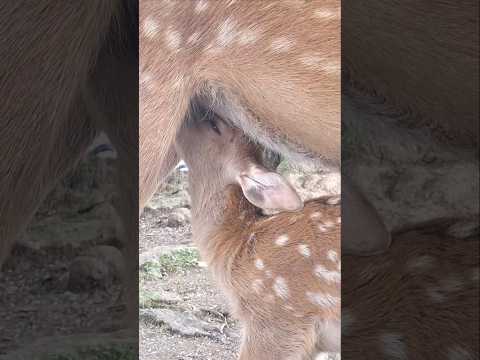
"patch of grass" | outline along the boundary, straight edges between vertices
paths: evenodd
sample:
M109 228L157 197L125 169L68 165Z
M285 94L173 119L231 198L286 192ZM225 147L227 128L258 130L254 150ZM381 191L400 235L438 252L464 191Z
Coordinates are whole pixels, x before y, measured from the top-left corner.
M199 257L198 251L193 249L180 249L168 254L164 254L160 256L154 261L149 261L143 264L140 269L140 278L144 280L152 280L162 278L168 274L187 270L198 265Z
M142 289L140 289L139 296L139 306L141 309L146 308L155 308L162 307L159 305L164 305L165 303L165 299L161 297L159 293L150 291L145 291Z
M137 359L138 355L136 349L134 349L133 345L117 345L119 346L103 347L95 347L83 349L80 349L74 353L55 354L47 355L42 359L47 360L130 360Z

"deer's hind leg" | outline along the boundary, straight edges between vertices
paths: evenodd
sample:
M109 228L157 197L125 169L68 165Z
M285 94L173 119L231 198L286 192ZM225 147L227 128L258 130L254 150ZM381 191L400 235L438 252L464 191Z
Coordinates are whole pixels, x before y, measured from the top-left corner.
M316 343L314 325L296 324L286 319L283 323L263 322L250 323L244 330L240 352L239 360L307 360L311 359Z

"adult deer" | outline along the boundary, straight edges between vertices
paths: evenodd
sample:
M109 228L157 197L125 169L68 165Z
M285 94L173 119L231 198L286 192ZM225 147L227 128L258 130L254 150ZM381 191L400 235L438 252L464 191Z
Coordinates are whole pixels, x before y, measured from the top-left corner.
M342 359L413 359L426 360L449 359L478 359L479 349L479 309L478 305L479 285L479 245L478 238L462 239L449 238L426 229L419 229L394 236L391 248L387 253L377 256L365 258L354 256L342 256Z
M338 168L340 164L340 4L339 0L303 1L266 1L258 2L236 1L163 1L141 0L140 8L140 209L178 159L173 146L173 140L192 102L198 103L229 121L266 147L296 160L308 159ZM390 236L375 211L348 182L344 181L344 202L347 204L344 251L369 254L384 250L389 246ZM354 236L362 232L363 237Z
M340 206L329 198L311 200L303 204L296 192L280 175L265 168L259 158L259 148L242 133L212 114L203 119L195 115L179 132L175 149L189 167L189 191L191 195L193 238L216 280L229 299L235 315L241 320L243 327L243 339L240 356L242 360L304 359L318 352L339 352L340 345ZM286 211L276 215L266 217L258 214L258 209Z
M86 2L40 1L3 2L0 6L0 30L1 36L0 71L0 267L2 266L16 240L27 225L41 202L56 183L76 164L99 131L104 130L113 142L119 154L119 161L130 175L118 176L126 236L131 239L128 243L129 259L134 259L128 272L132 278L131 283L136 284L136 262L138 247L137 240L137 217L128 210L136 207L138 186L135 173L138 151L137 119L138 59L138 5L136 1L95 0ZM137 285L129 287L133 294L128 298L136 302ZM135 310L133 318L138 317Z

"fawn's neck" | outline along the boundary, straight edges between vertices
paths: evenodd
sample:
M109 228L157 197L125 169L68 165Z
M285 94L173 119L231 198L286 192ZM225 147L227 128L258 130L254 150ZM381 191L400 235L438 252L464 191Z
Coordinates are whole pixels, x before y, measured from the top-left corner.
M221 244L216 243L222 238L227 238L228 236L218 236L238 233L244 226L254 220L256 215L256 208L246 200L239 186L235 185L221 185L221 176L204 176L201 182L195 172L189 172L189 189L191 200L193 238L199 249L204 254L212 252L212 249ZM215 254L208 254L208 256L215 256Z

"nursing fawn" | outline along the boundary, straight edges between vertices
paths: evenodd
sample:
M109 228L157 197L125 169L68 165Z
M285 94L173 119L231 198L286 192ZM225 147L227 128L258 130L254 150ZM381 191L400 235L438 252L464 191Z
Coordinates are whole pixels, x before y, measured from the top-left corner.
M191 197L193 235L202 257L207 263L216 281L228 298L234 314L243 324L243 340L239 359L265 360L270 359L308 359L318 351L339 351L340 342L340 207L334 198L324 198L308 201L304 205L291 185L278 174L269 170L262 165L258 146L248 140L242 132L216 117L208 115L201 120L188 120L177 135L176 150L189 167L189 189ZM259 209L284 211L269 217L261 215Z

